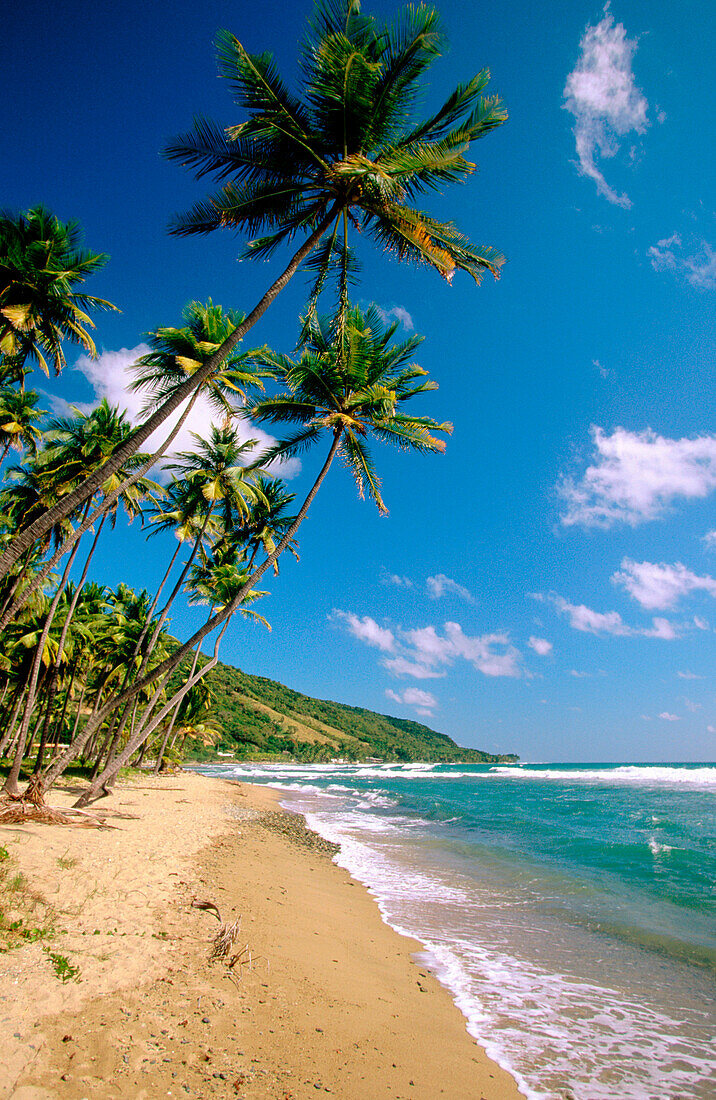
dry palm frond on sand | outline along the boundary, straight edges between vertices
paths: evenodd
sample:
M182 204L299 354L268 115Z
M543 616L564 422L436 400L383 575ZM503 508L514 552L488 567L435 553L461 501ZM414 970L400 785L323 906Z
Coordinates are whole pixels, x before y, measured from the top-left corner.
M75 827L94 828L113 828L104 821L76 809L60 810L41 804L19 800L0 801L0 825L32 823L70 825Z

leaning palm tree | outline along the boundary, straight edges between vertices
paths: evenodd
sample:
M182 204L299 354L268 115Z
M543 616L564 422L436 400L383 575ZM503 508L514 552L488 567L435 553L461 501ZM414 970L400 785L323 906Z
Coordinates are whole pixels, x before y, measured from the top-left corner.
M340 455L353 473L361 495L366 489L382 513L386 511L379 480L367 444L368 437L422 453L443 452L445 445L434 433L450 433L451 425L405 414L401 407L412 398L436 388L436 383L427 381L425 371L409 361L421 338L416 336L397 344L391 344L398 325L383 326L377 309L373 306L364 314L356 307L348 309L338 337L333 319L308 323L301 353L297 359L266 353L262 359L282 376L286 390L277 396L248 404L245 415L262 422L300 424L288 438L275 444L260 461L289 457L325 436L330 442L326 458L294 520L274 550L254 569L230 600L169 657L108 701L85 727L89 732L98 727L115 707L126 703L155 680L166 681L174 668L207 636L220 627L222 635L229 618L294 538L335 458ZM81 796L83 806L90 796Z
M45 496L61 501L86 474L87 470L103 466L107 457L113 454L131 434L132 430L126 414L104 400L88 414L76 408L74 417L60 417L51 422L45 435L46 444L33 466ZM61 538L56 538L56 550L27 586L0 613L0 629L19 611L22 605L42 583L66 551L75 552L79 541L97 519L99 533L108 516L115 517L119 504L123 506L130 520L142 512L142 502L149 491L160 492L159 485L142 475L148 464L146 455L136 454L130 456L125 464L105 479L96 492L97 502L90 498L85 501L76 526L64 525ZM35 504L19 521L24 525L29 522L37 508ZM26 473L24 481L31 490L32 486Z
M476 167L466 156L471 144L507 120L499 98L482 96L489 76L487 69L457 88L430 118L415 120L414 108L423 77L446 43L435 10L423 4L408 8L389 26L361 13L358 0L323 0L317 4L302 53L303 95L289 91L270 54L250 54L229 31L218 34L219 73L229 82L243 120L226 130L204 119L170 144L165 155L223 184L221 190L176 219L172 231L180 235L209 232L224 227L252 238L246 255L266 259L280 246L304 238L285 268L212 358L174 389L108 464L109 471L142 445L155 429L196 390L253 326L310 255L316 250L315 299L333 268L338 270L341 300L345 307L350 259L349 234L354 228L400 259L430 265L449 281L457 270L464 270L478 282L487 271L497 276L504 257L492 247L475 247L451 222L441 222L415 205L424 194L466 180ZM52 511L17 537L0 557L0 576L58 517ZM97 471L58 507L73 509L109 474Z
M36 453L38 442L43 434L37 424L45 416L45 410L36 407L40 398L37 392L26 390L17 390L11 387L4 387L0 392L0 465L4 461L11 446L21 452L24 448L31 456Z
M95 254L81 247L81 232L77 221L64 223L39 204L22 215L6 211L0 212L0 370L5 382L23 381L26 361L36 361L48 376L51 364L55 374L59 374L66 363L61 343L66 340L79 345L92 357L96 357L96 348L88 330L95 327L89 311L117 309L111 303L78 290L82 283L106 264L108 257L104 254Z

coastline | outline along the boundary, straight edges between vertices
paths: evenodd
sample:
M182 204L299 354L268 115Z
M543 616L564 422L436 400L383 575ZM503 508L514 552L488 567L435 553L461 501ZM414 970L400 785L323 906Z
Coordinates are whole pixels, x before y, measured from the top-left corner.
M521 1095L513 1078L488 1058L466 1031L465 1020L439 981L412 959L422 945L388 928L367 890L331 861L332 847L279 806L275 790L184 773L155 779L143 776L97 808L113 828L101 831L34 824L0 829L13 868L56 909L54 938L26 944L0 957L0 1047L3 1051L0 1100L77 1100L90 1094L104 1097L223 1096L301 1100L321 1092L351 1100L446 1097L455 1100L515 1100ZM190 907L193 898L215 902L227 923L242 916L236 949L249 947L231 971L222 961L207 963L217 924L213 913ZM79 981L55 978L44 946L79 968Z

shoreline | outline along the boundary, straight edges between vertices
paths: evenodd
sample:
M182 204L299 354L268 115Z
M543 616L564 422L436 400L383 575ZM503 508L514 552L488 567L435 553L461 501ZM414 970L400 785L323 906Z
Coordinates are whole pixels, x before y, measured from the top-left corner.
M55 936L45 942L31 942L0 956L0 1058L4 1061L0 1100L78 1100L82 1097L224 1096L302 1100L321 1092L351 1100L434 1100L517 1100L521 1095L513 1078L488 1057L467 1031L464 1017L440 982L412 957L424 947L385 924L374 897L331 859L336 848L279 805L279 791L183 772L156 780L142 776L96 807L114 829L91 832L59 826L22 825L0 829L0 840L31 889L55 907ZM235 953L249 945L233 968L207 959L218 926L213 913L190 907L194 898L215 903L227 924L242 916ZM80 981L55 979L45 947L79 968Z

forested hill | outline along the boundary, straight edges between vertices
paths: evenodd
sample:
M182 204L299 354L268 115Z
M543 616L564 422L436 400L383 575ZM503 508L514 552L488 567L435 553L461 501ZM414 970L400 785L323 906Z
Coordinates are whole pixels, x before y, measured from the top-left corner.
M271 680L247 674L221 662L206 678L212 697L205 723L217 731L213 737L195 740L192 755L213 756L216 750L235 752L237 757L264 758L268 755L288 755L304 761L333 759L362 760L373 757L389 760L422 761L460 761L496 763L517 760L515 756L497 756L459 746L447 736L419 723L333 702L313 699Z

